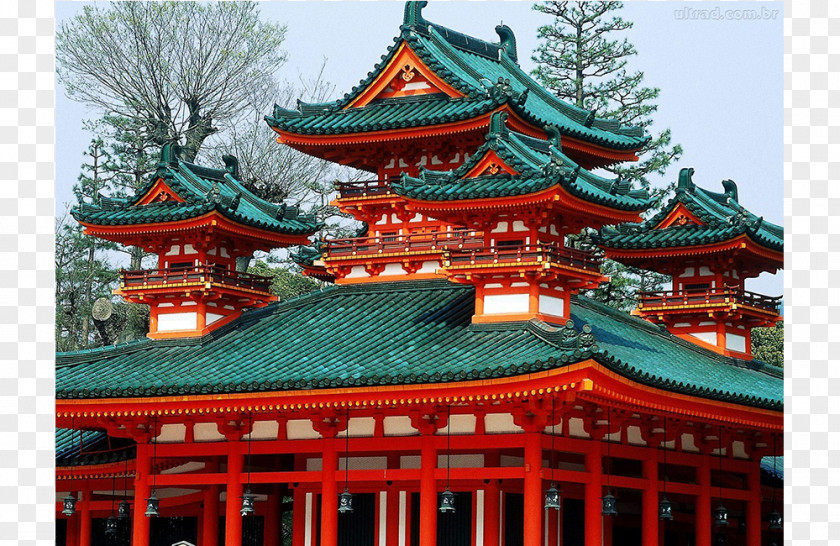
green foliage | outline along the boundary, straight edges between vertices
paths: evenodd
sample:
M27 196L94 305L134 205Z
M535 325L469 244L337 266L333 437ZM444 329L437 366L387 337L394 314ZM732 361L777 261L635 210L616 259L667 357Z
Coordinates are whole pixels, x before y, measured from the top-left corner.
M616 120L625 125L638 126L649 130L658 107L655 102L660 92L659 88L643 86L644 74L639 71L633 72L628 68L629 59L637 54L635 47L627 39L616 36L631 28L634 24L612 13L622 8L622 2L574 2L554 0L533 5L535 10L553 17L553 22L538 28L540 43L532 57L537 66L533 73L536 79L557 96L578 106L595 112L599 116ZM681 145L671 145L671 131L667 129L652 137L640 152L640 163L610 167L610 170L623 177L649 184L648 174L664 175L667 167L682 155ZM667 189L657 189L653 193L661 199Z
M758 328L753 329L751 333L751 344L753 356L757 359L779 367L784 367L784 331L783 322L778 322L774 327Z
M247 270L248 273L272 278L272 282L269 290L282 301L319 289L321 285L318 281L304 276L285 267L273 267L265 261L257 259L253 263Z

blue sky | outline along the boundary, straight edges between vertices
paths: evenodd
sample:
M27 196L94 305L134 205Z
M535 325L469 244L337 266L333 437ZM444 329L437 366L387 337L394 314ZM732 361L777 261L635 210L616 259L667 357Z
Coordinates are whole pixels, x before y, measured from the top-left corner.
M720 181L728 178L738 183L740 203L773 223L783 224L783 11L782 2L625 2L621 16L635 23L625 34L640 54L631 60L630 68L645 72L645 85L662 88L654 130L669 127L675 141L684 147L683 159L668 172L665 179L674 180L680 167L695 167L694 181L704 188L722 192ZM390 45L402 20L403 3L390 1L261 2L262 17L289 25L285 47L290 59L278 76L295 81L299 75L312 78L326 57L325 79L336 85L336 95L343 94L364 77ZM534 67L529 55L537 45L537 27L550 21L549 17L531 10L531 3L518 1L431 1L423 13L431 21L489 41L498 40L493 28L503 20L516 34L520 63L526 71ZM90 135L81 128L82 120L96 118L99 114L67 99L62 86L57 83L56 114L56 207L60 212L72 198L71 187L76 179ZM758 20L723 20L685 19L685 7L695 10L777 10L777 15ZM748 281L748 288L768 294L782 294L782 273ZM57 25L79 12L83 2L56 2Z

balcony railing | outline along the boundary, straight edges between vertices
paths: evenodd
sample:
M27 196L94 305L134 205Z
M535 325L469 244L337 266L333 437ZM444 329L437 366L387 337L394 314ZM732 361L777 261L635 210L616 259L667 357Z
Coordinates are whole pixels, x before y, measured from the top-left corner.
M121 285L126 289L139 288L150 285L177 285L197 283L216 283L239 288L263 292L270 292L271 278L228 269L215 265L206 264L194 266L184 266L150 270L120 270Z
M415 234L339 239L327 240L327 256L331 258L347 256L364 255L372 255L390 253L403 253L434 250L469 249L480 249L484 243L483 237L472 232L448 232L420 233Z
M545 244L506 246L498 246L493 248L468 251L455 251L450 253L450 265L455 266L462 266L470 264L481 265L498 263L505 264L511 264L525 262L541 262L567 266L594 272L600 272L600 268L603 258L592 252L580 250L551 243Z
M334 187L338 190L340 198L355 198L388 194L390 193L390 185L391 181L387 179L381 180L373 180L349 182L336 182Z
M782 297L772 297L744 290L737 287L719 287L719 288L660 291L652 292L653 291L639 292L638 299L643 307L665 308L692 305L706 305L723 303L745 305L778 313Z

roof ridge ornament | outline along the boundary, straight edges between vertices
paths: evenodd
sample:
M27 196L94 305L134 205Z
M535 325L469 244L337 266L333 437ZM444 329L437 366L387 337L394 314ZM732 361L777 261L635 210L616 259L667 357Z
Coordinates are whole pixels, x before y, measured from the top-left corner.
M225 169L230 176L237 180L240 180L240 167L238 158L235 156L230 154L222 155L222 159L225 165Z
M161 152L159 164L160 167L175 166L177 165L181 158L182 147L176 142L171 142L171 141L164 144L161 148Z
M516 44L516 39L512 29L508 26L501 23L497 27L496 25L495 30L500 39L500 51L503 51L513 62L518 64L518 60Z
M491 114L489 125L489 132L488 137L496 136L497 137L501 137L507 133L507 129L505 123L509 115L507 112L502 111L498 111Z
M584 126L588 128L591 128L595 120L596 116L596 110L590 110L583 122Z
M418 26L424 27L429 24L422 16L422 9L426 7L429 3L425 0L417 1L410 0L405 3L404 13L403 26L411 28Z
M555 125L551 124L544 127L544 132L547 134L550 145L554 147L558 153L562 153L561 134L559 128Z
M694 172L694 168L681 168L678 178L677 190L693 191L695 189L695 185L692 179Z
M221 193L220 188L218 182L214 181L212 186L206 195L206 201L211 202L217 203L217 204L221 202Z
M724 189L724 194L730 199L736 203L738 203L738 189L736 184L732 179L727 179L722 181L722 185Z

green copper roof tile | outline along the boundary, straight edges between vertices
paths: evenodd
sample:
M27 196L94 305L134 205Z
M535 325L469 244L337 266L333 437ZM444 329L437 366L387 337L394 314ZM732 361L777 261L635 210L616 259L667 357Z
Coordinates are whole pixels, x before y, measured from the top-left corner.
M195 218L215 210L233 221L273 232L308 236L322 227L313 217L301 214L297 207L273 204L261 199L250 192L231 173L238 175L238 162L231 156L224 156L228 169L215 169L178 160L176 146L166 145L162 151L162 157L157 170L131 199L121 201L104 198L98 205L80 203L70 211L78 221L96 225L132 225L175 221ZM137 204L161 178L184 202L173 200L142 205Z
M642 224L629 224L601 228L598 238L600 245L607 248L624 249L643 249L691 246L709 244L726 241L745 234L758 244L772 250L783 251L784 229L755 215L738 203L737 184L730 180L723 181L724 193L716 193L697 187L692 180L693 169L685 168L680 171L678 185L674 196L659 213ZM705 224L701 225L694 224L674 225L660 229L655 228L680 204Z
M443 382L519 375L592 358L624 376L661 388L744 404L779 409L782 403L782 372L758 361L740 363L694 346L646 322L580 298L573 299L572 315L576 328L591 324L596 346L563 349L562 330L537 322L494 325L471 325L475 296L472 288L441 281L381 283L335 287L246 313L240 319L203 338L133 342L119 346L57 355L56 384L58 398L114 397L304 389L349 386Z
M590 112L567 103L551 95L517 65L515 50L515 39L509 28L502 26L496 28L503 41L496 45L429 22L420 17L403 22L399 36L383 58L363 80L341 99L333 103L307 104L299 102L296 111L275 107L273 115L264 117L270 126L296 134L338 134L430 125L472 118L489 112L503 104L508 104L516 113L537 126L554 125L565 135L617 150L634 150L640 148L648 139L640 128L622 126L614 120L595 118ZM357 108L345 108L371 84L388 64L403 41L407 43L426 65L451 86L465 94L464 98L452 99L443 94L387 99ZM423 1L413 7L409 1L405 12L422 9Z
M541 140L510 131L504 125L505 113L495 113L491 119L490 132L486 135L486 140L467 161L455 170L447 172L421 170L419 178L403 175L400 182L392 184L392 191L409 198L426 201L442 201L517 196L538 192L559 184L573 195L591 202L622 210L642 211L652 204L648 193L643 190L631 190L629 184L623 187L619 180L606 179L582 168L550 141ZM484 157L491 149L507 164L516 170L518 175L503 173L495 175L464 178Z

